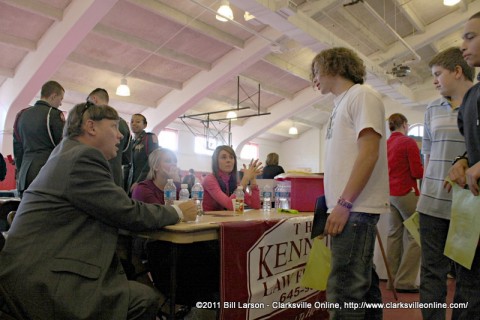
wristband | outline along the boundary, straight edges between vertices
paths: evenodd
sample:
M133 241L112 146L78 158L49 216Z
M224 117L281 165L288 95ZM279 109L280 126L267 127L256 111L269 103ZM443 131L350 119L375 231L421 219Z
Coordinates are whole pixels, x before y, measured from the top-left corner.
M337 202L337 204L349 210L353 207L353 203L344 199L341 197L340 197Z
M455 158L452 162L452 166L456 164L458 161L463 159L467 160L468 163L468 159L466 155L464 154L465 155L455 157Z

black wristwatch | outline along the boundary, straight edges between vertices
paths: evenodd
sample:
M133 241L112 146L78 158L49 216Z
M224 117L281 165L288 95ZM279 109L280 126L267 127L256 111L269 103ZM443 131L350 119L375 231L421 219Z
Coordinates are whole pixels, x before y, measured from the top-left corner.
M467 160L468 163L468 156L467 158L466 153L463 155L455 157L453 161L452 162L452 166L456 164L455 163L459 161L460 160L464 159Z

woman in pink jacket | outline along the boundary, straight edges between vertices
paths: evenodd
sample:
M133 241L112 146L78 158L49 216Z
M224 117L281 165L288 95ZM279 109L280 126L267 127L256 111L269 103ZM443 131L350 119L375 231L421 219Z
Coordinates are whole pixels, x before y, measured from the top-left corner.
M223 145L216 148L212 156L212 173L206 176L203 181L204 194L203 207L204 211L234 210L231 199L235 199L234 192L238 185L242 185L244 192L249 185L250 192L245 192L245 203L251 208L256 209L260 209L260 194L258 186L256 182L256 176L262 173L263 165L258 159L252 160L248 166L243 165L243 176L239 184L237 178L237 159L234 150L229 146Z

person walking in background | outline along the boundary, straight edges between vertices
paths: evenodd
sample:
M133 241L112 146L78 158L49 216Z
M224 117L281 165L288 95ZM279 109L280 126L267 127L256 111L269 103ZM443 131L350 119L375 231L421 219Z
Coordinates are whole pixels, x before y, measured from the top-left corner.
M415 140L407 136L408 128L407 118L402 114L396 113L387 118L391 135L387 141L387 147L390 193L390 202L389 229L387 241L387 257L391 272L394 276L394 283L387 283L387 287L401 293L419 293L416 281L419 270L421 253L420 248L410 233L404 227L403 222L415 212L419 195L417 180L423 178L423 169L419 149ZM405 231L409 242L404 246L404 235Z
M134 136L132 140L132 147L131 166L127 182L127 189L131 195L138 182L145 180L149 171L148 158L149 154L154 150L158 148L158 138L154 133L144 132L147 125L147 119L142 114L133 114L131 120L131 130Z
M131 136L129 128L127 123L124 119L120 117L119 124L119 130L123 137L122 138L118 147L119 149L116 156L112 159L108 161L111 167L113 176L115 183L119 186L124 187L124 175L123 166L130 167L131 159ZM109 96L108 92L104 89L100 88L95 88L88 96L87 101L88 101L97 105L108 105L109 101Z
M344 307L344 303L381 303L382 299L379 287L379 279L373 263L373 256L376 233L376 227L380 214L389 213L389 190L384 107L380 96L368 86L363 85L366 74L365 65L355 52L346 48L337 47L320 52L313 60L311 66L311 76L313 84L322 94L334 93L334 108L329 120L326 136L325 183L325 193L329 215L325 228L325 234L332 235L331 248L332 257L330 274L327 283L326 296L328 301ZM354 308L329 309L331 319L363 319L367 320L382 319L382 309Z
M458 113L458 127L461 133L465 138L466 152L457 154L454 165L449 172L449 178L456 183L463 187L467 185L474 196L479 196L480 162L480 138L478 102L480 98L480 83L477 83L466 92L461 106ZM457 263L456 286L453 303L468 303L468 308L463 309L459 308L452 309L452 319L460 320L479 319L480 311L480 248L477 244L475 255L470 270ZM462 54L467 64L471 67L480 67L480 12L476 12L465 24L463 34L463 41L461 47ZM445 183L449 190L451 184Z
M21 110L17 115L14 123L13 144L13 149L17 173L17 187L20 197L38 174L40 170L46 162L52 151L60 142L62 138L62 132L64 127L65 119L62 111L58 109L61 106L65 91L63 87L56 81L48 81L41 87L41 96L34 106Z
M268 153L266 161L266 165L263 169L262 178L265 179L272 179L276 176L285 172L283 168L279 165L279 155L276 153Z
M191 194L191 190L193 186L196 182L195 172L194 169L189 169L189 173L184 177L182 183L188 185L188 189L190 195Z
M419 213L421 250L420 303L445 303L447 291L447 275L450 270L451 260L443 254L450 223L452 196L443 187L443 182L451 166L452 159L465 151L465 142L457 126L458 111L465 93L473 84L475 69L467 64L463 58L459 47L451 47L437 54L429 63L433 77L433 84L442 97L430 103L427 107L424 119L424 134L422 144L422 154L424 154L424 175L420 196L417 207ZM423 319L430 319L441 320L446 318L446 310L442 308L421 308Z
M257 159L251 161L248 167L244 165L243 172L243 176L239 184L237 181L237 157L232 147L223 145L216 148L212 156L212 173L208 175L204 178L202 183L204 190L203 211L233 210L233 206L231 200L235 198L234 192L238 185L242 185L245 192L245 203L251 208L256 209L260 209L260 194L258 186L256 182L256 176L262 173L262 163ZM250 189L250 193L246 191L248 185Z

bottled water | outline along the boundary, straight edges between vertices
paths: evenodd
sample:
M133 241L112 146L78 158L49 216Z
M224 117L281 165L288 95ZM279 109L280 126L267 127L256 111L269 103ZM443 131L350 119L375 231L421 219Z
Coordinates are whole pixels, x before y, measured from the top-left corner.
M280 194L282 191L282 186L284 186L280 183L278 183L275 189L275 208L278 210L280 207Z
M198 182L194 184L194 186L192 188L191 194L191 198L196 201L195 202L197 206L197 215L201 216L202 214L203 216L203 204L204 190L202 185Z
M164 200L166 205L173 205L175 200L176 200L176 187L174 183L173 184L173 179L169 179L168 178L167 183L164 188Z
M190 194L188 190L188 184L181 184L181 189L179 193L179 200L184 201L188 200L190 196Z
M271 203L273 194L271 186L267 184L267 185L264 186L263 191L263 210L266 211L270 211L271 209Z
M236 198L235 199L235 205L234 209L235 213L239 214L243 214L244 212L244 197L243 186L239 185L241 186L238 186L234 193Z
M291 202L290 196L291 184L287 181L282 181L282 182L278 184L282 186L281 187L279 194L279 205L278 209L290 209L290 200Z

